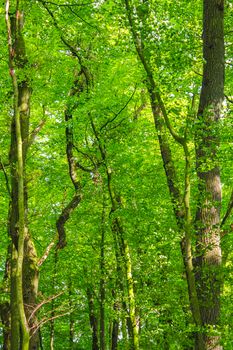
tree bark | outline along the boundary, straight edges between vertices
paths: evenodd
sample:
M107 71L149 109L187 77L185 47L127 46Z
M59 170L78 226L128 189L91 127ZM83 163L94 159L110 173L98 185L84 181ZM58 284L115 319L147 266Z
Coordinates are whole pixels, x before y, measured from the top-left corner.
M15 110L11 126L11 144L9 156L11 171L11 200L9 214L9 234L12 240L12 248L11 299L11 310L12 326L11 335L12 349L15 348L25 330L25 337L28 338L29 327L34 325L36 318L32 318L29 326L26 321L24 320L26 326L23 332L16 331L20 321L22 329L22 318L29 318L31 312L30 308L24 308L24 304L34 306L36 302L38 283L38 274L36 250L27 228L27 192L25 167L28 145L31 90L27 73L24 72L23 79L17 78L17 72L25 69L28 63L26 53L24 39L22 34L23 24L23 13L16 7L15 14L7 20L8 36L8 42L10 37L11 43L9 43L9 67L13 82ZM23 305L19 314L15 311L17 296L17 285L22 283ZM39 343L38 332L30 337L30 350L37 350ZM22 267L18 267L22 262ZM6 5L9 6L9 0ZM20 6L18 1L17 6Z
M100 346L100 350L105 350L105 293L106 295L105 290L106 285L105 276L105 214L106 208L105 210L106 202L105 195L103 192L103 204L101 222L101 232L100 253L100 275L101 273L100 280L99 292L100 298ZM103 191L104 193L104 189L103 187Z
M94 306L94 302L93 295L90 288L87 289L87 293L89 308L89 314L90 324L92 331L92 350L99 350L98 337L98 321L95 314Z
M224 0L204 0L203 5L203 53L204 61L202 86L198 112L195 140L196 150L196 165L199 184L199 198L196 218L197 236L197 243L196 276L202 321L206 329L205 342L205 348L209 350L217 350L222 349L219 336L209 334L208 328L211 326L217 326L219 321L220 309L221 269L220 227L221 189L220 171L218 159L218 149L220 141L219 134L219 123L224 95Z

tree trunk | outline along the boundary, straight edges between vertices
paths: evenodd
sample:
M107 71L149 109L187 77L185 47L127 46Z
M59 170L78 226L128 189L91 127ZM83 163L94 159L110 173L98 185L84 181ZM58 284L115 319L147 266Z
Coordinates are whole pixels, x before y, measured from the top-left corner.
M93 295L90 289L90 288L87 289L87 293L89 308L89 314L90 324L92 331L92 350L99 350L98 339L98 322L95 313L94 306L94 302Z
M20 317L28 319L31 312L31 307L24 308L24 303L30 306L35 306L38 286L38 274L36 250L35 249L27 228L27 188L25 178L25 167L28 145L31 88L29 82L29 78L24 71L23 79L18 78L16 71L20 71L24 69L28 63L26 53L24 39L22 35L23 22L23 13L17 8L14 14L10 19L8 15L9 7L9 0L7 3L7 21L9 52L9 65L13 83L15 108L14 109L14 116L11 126L11 144L9 156L11 171L11 200L9 212L9 234L12 240L11 292L11 348L16 349L18 344L23 342L20 339L24 332L19 332L19 327ZM19 307L17 299L18 284L22 283L23 303L21 310L23 316L18 315L16 308ZM29 349L34 350L38 349L39 341L37 332L31 335ZM36 319L35 317L30 320L30 327L35 325ZM22 262L21 273L19 277L19 266ZM23 227L20 227L20 222Z
M0 315L3 327L3 350L10 350L10 327L11 319L10 321L11 316L10 307L10 303L7 301L3 301L0 305ZM11 270L10 272L11 258L11 243L9 243L8 247L8 251L5 266L5 270L3 282L3 292L8 293L10 292L9 283Z
M6 302L0 305L0 311L1 319L3 327L3 350L10 350L10 306L8 302Z
M69 306L70 310L69 321L69 346L70 350L74 349L74 325L75 325L73 313L73 308L72 293L72 280L70 276L69 278L68 284L69 298Z
M100 296L100 350L105 350L105 283L106 285L105 278L105 207L106 205L104 192L103 195L103 205L101 221L101 232L100 253L100 275L101 273L100 282L100 288L99 292Z
M118 342L119 324L119 318L117 314L119 307L119 305L117 301L116 300L116 291L114 290L112 290L112 295L114 299L113 309L114 315L114 317L112 323L110 338L111 342L110 347L111 350L117 350Z
M196 164L199 183L199 198L196 218L197 236L197 256L196 277L201 314L203 325L206 326L205 348L209 350L218 350L223 348L219 344L219 336L209 334L207 327L212 326L217 327L219 320L220 309L221 265L220 228L221 188L220 172L217 154L220 140L219 137L218 122L221 115L222 104L224 97L224 31L223 27L224 11L224 4L223 0L204 0L203 9L203 54L204 60L203 77L197 121L196 134Z

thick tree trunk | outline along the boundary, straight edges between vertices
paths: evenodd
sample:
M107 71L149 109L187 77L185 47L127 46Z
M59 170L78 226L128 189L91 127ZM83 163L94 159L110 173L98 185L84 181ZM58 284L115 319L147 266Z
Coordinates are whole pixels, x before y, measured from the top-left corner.
M17 79L15 71L24 69L27 64L27 60L24 40L22 35L23 21L23 14L17 9L15 14L8 23L8 36L10 31L12 51L10 54L10 66L15 94L15 113L11 127L11 144L9 157L11 170L11 203L9 213L9 234L12 240L12 250L11 297L11 310L12 326L11 335L12 349L16 348L22 333L16 330L19 325L19 316L15 310L16 304L17 279L19 279L15 270L18 260L22 258L22 282L23 302L28 305L34 306L36 302L38 283L38 273L36 251L27 228L27 190L25 178L25 167L28 145L31 88L30 90L29 79L24 73L24 80ZM20 221L20 204L24 205L21 211L21 216L23 215L24 226L22 236L22 256L17 255L19 248L19 233L18 224ZM30 350L34 350L38 349L38 335L36 332L30 339ZM31 308L25 308L25 315L28 319L31 312ZM30 326L34 326L36 322L36 317L30 320ZM19 158L19 146L20 150L22 159ZM21 165L21 179L19 170Z
M196 135L196 148L197 170L199 182L199 199L196 218L197 236L197 256L196 277L202 321L206 328L205 349L218 350L223 348L219 345L219 337L214 335L208 335L207 326L218 326L220 310L221 264L220 227L221 189L220 172L217 153L219 145L219 129L218 122L221 115L222 104L224 97L224 31L223 27L224 11L224 4L223 0L204 0L203 27L203 51L204 63L202 87L198 112Z

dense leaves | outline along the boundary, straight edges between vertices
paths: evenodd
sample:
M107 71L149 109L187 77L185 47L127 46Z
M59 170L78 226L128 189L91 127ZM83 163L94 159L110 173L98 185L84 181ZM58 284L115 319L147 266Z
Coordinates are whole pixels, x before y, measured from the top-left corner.
M24 69L17 72L19 81L29 76L31 88L29 138L31 142L25 163L28 198L27 221L39 261L52 241L55 243L39 268L40 273L37 305L31 305L37 316L37 325L31 334L40 328L41 349L93 349L90 299L93 303L93 312L98 324L98 335L100 347L101 304L104 305L105 350L110 349L114 319L119 321L118 349L130 349L132 334L127 322L130 314L129 282L124 274L125 255L120 255L118 264L113 225L114 219L119 219L125 240L129 247L141 349L193 349L195 329L189 303L187 283L180 246L182 238L174 217L148 95L146 76L137 56L124 4L118 1L26 1L21 1L25 22L23 33L28 61ZM150 63L156 83L175 131L182 136L186 129L191 158L191 200L193 221L198 197L198 186L196 174L194 137L202 73L202 5L200 1L135 1L132 12L136 30L144 44L145 57ZM10 238L8 228L11 176L8 157L11 140L10 130L13 113L13 97L8 65L7 39L3 5L0 11L0 41L2 50L0 64L0 194L0 225L1 229L0 266L0 304L10 300L10 282L5 277L5 266ZM232 172L233 149L232 120L232 4L227 1L225 14L226 70L224 109L219 128L220 137L219 156L223 190L222 219L226 213L231 195L233 179ZM223 254L221 316L217 331L222 334L222 344L226 350L232 348L231 326L232 322L232 220L230 215L222 229L222 250ZM56 223L62 211L73 198L74 188L68 170L66 128L73 131L73 151L82 199L65 224L67 245L62 249L57 249ZM173 152L179 187L183 196L185 159L182 149L167 132L168 142ZM113 209L110 187L119 206ZM65 123L65 112L71 109L72 119ZM80 74L83 68L88 72L89 84L86 88L85 74ZM5 325L1 323L0 340L3 345L3 332ZM193 231L191 240L196 241Z

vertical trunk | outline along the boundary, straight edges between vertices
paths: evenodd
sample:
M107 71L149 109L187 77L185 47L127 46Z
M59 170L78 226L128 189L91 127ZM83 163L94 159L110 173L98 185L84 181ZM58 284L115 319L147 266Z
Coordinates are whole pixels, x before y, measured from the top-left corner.
M119 318L117 314L119 307L118 303L116 301L116 294L115 290L112 290L112 295L115 301L114 302L113 308L114 314L114 318L112 322L111 332L110 337L111 341L110 348L112 350L117 350L118 341L119 325Z
M190 305L194 322L199 329L202 327L202 322L193 265L191 226L190 195L190 187L189 174L190 162L187 144L185 136L184 137L180 137L171 126L166 110L157 85L153 76L153 70L147 55L145 55L143 38L137 30L133 17L133 12L130 0L125 0L125 4L131 31L138 56L144 68L147 78L147 84L148 92L150 97L151 107L158 136L159 146L167 181L177 225L182 235L184 235L181 243L181 247L188 286ZM177 143L183 147L186 165L184 187L185 188L184 199L182 198L178 184L176 169L172 158L172 154L167 135L167 129ZM197 337L199 345L199 350L205 349L204 348L203 336L201 332L198 332Z
M0 308L1 322L2 320L3 330L3 350L10 350L10 306L8 302L3 303L5 304L1 304Z
M105 196L103 193L103 206L101 222L101 237L100 258L100 275L101 273L100 282L100 350L105 350Z
M11 318L10 311L10 303L7 301L3 301L0 305L0 315L3 327L3 350L10 350L10 316ZM4 282L3 289L5 293L9 293L10 292L9 287L10 275L11 255L11 244L9 244L8 247L8 252L5 265Z
M55 334L54 325L54 319L55 311L54 313L55 304L54 306L55 300L56 299L52 299L51 306L51 313L50 330L50 350L53 350L54 348L54 338ZM54 296L55 292L55 286L56 282L57 268L58 255L57 248L54 253L54 265L52 281L52 293Z
M123 263L122 269L125 275L125 279L127 288L128 299L129 305L129 318L127 318L127 322L129 335L131 339L132 345L132 350L139 350L139 337L137 323L136 319L135 304L135 296L133 283L132 270L131 258L128 244L123 235L123 229L120 222L117 217L113 222L113 227L112 229L115 233L116 237L118 241L121 257L121 264ZM127 307L125 307L126 311L127 313Z
M87 293L89 308L89 314L90 324L92 331L92 350L99 350L98 339L98 322L95 314L94 305L94 301L92 292L90 288L87 289Z
M205 343L206 349L218 350L223 348L219 345L219 337L208 334L207 326L215 326L218 324L220 311L220 292L221 282L220 273L221 261L220 228L221 187L220 174L217 151L219 144L218 123L221 113L222 104L224 97L224 33L223 29L224 9L224 4L223 0L204 0L203 6L203 56L205 61L203 71L203 79L198 112L196 134L196 148L197 170L199 185L199 199L196 218L197 236L197 254L198 256L196 269L197 271L196 276L202 321L206 328L206 332Z
M39 278L39 274L37 262L37 255L35 247L33 242L28 232L26 232L25 239L24 252L23 275L23 292L25 308L26 317L29 319L32 309L36 304L37 295L38 289ZM39 347L39 330L37 330L30 338L29 350L37 350ZM30 317L29 326L31 327L35 327L37 323L37 319L34 315L31 319Z
M114 318L112 328L111 345L111 350L116 350L118 345L118 340L119 324L119 320L118 320Z
M24 121L21 115L24 111L24 101L22 99L22 93L21 84L16 74L16 69L20 69L24 63L24 57L21 50L24 50L24 44L21 33L22 23L22 15L19 10L19 2L17 2L14 18L10 19L9 14L10 3L6 0L6 21L8 37L9 59L9 67L12 80L14 99L14 114L11 133L12 137L11 152L10 158L11 164L12 186L12 206L10 214L10 226L12 230L10 233L12 240L11 293L11 312L12 316L11 333L12 337L11 350L19 349L19 343L23 350L29 350L29 329L24 308L23 295L23 271L24 245L26 228L25 211L25 194L24 189L25 173L24 169L25 163L25 132Z
M74 319L72 310L73 306L72 297L72 281L70 277L68 286L69 294L69 306L71 313L70 311L69 320L69 338L70 350L72 350L74 347Z
M37 295L38 275L36 252L27 228L27 190L25 178L25 166L27 154L29 129L30 101L31 90L28 81L30 80L25 73L22 80L17 78L15 70L23 70L27 64L27 60L24 40L22 35L23 21L23 14L17 8L14 16L8 22L8 36L11 35L10 64L10 70L13 82L15 103L14 116L11 127L11 144L9 157L11 169L11 203L9 213L9 234L12 240L11 306L12 329L11 334L12 349L17 348L17 343L21 342L20 337L28 337L28 333L24 336L22 331L17 330L20 321L22 329L22 317L28 318L30 313L30 308L24 310L24 303L31 306L35 305ZM22 284L23 302L20 313L23 315L18 314L15 308L20 307L16 305L18 285L18 283ZM38 349L38 335L36 332L30 339L29 349L34 350ZM36 320L35 318L30 321L30 327L35 324ZM25 324L27 328L25 332L29 332L26 320ZM16 267L18 264L18 271L14 271ZM19 228L21 224L24 228Z

